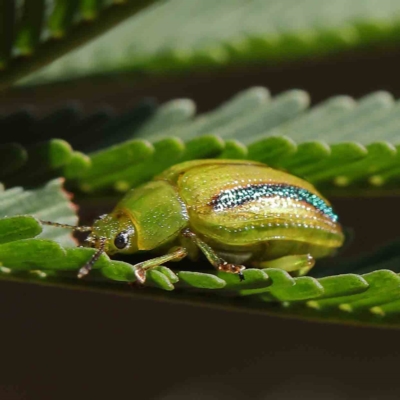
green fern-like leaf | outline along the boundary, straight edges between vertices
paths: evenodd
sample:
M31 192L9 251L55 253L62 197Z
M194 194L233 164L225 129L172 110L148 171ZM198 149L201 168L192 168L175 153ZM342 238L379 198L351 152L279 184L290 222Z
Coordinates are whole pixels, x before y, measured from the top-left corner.
M3 228L0 240L1 243L18 242L18 239L28 239L37 236L44 239L50 238L64 245L71 246L75 246L76 242L71 237L70 232L50 227L46 227L42 230L39 226L37 220L31 217L23 216L28 214L38 219L56 221L74 225L77 223L76 211L74 206L70 203L69 197L66 192L62 189L62 179L57 179L36 190L24 190L19 187L0 191L0 223ZM22 215L22 217L16 217L14 216Z
M59 139L50 139L50 128L67 114L61 109L40 121L22 111L1 121L7 129L3 138L12 137L12 125L23 121L42 141L40 145L34 145L35 139L22 144L4 144L2 148L4 156L4 181L8 187L19 182L28 185L72 169L68 185L92 193L113 189L122 192L148 179L174 163L195 158L226 157L259 160L304 176L323 188L331 190L344 188L348 191L366 189L372 192L385 188L393 192L399 179L398 146L396 139L397 104L389 94L382 92L373 93L357 101L345 96L336 97L310 109L308 94L297 90L289 91L272 98L265 88L253 88L239 94L215 110L196 117L194 103L189 100L176 100L158 107L151 103L145 103L122 116L116 117L110 115L78 138L74 135L97 118L81 116L69 120L76 131L64 126L65 132L70 131L70 140L79 150L88 149L88 155L73 150L66 141L68 134ZM400 277L398 242L376 252L352 259L333 259L327 264L318 264L309 276L296 278L279 269L245 270L245 282L240 282L236 276L204 269L207 265L175 264L174 271L164 265L149 273L146 289L138 291L125 284L135 282L134 268L135 258L129 262L112 260L106 255L101 256L88 280L79 281L75 275L94 253L94 249L76 247L69 233L61 229L46 227L43 233L37 219L76 224L77 220L73 207L60 187L61 180L54 180L36 190L25 190L15 187L0 192L0 278L88 288L138 295L161 296L164 290L169 300L178 301L187 300L206 304L316 319L374 323L398 326ZM87 159L87 168L71 167L73 157ZM94 143L93 137L103 138Z
M93 193L112 190L121 192L148 180L176 162L202 158L232 158L258 160L305 178L323 189L338 193L395 191L400 178L399 147L397 136L398 104L388 92L375 92L356 101L348 96L337 96L309 109L310 98L306 92L293 90L271 97L267 89L256 87L240 93L216 109L206 114L195 116L195 104L190 100L174 100L158 107L151 103L144 103L124 115L117 117L107 116L99 126L96 121L101 112L87 117L79 117L68 124L63 118L63 109L44 119L65 122L62 140L49 138L53 135L52 124L32 118L30 128L41 132L38 138L45 141L35 146L26 143L27 150L19 144L4 144L0 149L0 154L4 154L1 179L8 185L38 183L62 174L81 191ZM12 116L5 119L3 140L14 138L12 126L26 116L18 113L13 121ZM38 156L41 160L41 169L33 167ZM75 151L64 140L69 140L74 147L87 152Z
M390 246L390 252L383 251L360 260L356 259L346 264L347 273L336 274L317 278L311 276L294 278L283 270L271 268L262 270L250 269L244 271L245 282L240 282L237 276L221 272L172 271L166 267L160 267L149 273L146 285L167 291L180 290L169 300L179 301L188 299L182 292L189 291L189 301L207 303L217 306L227 306L247 310L255 310L316 319L388 324L397 326L400 309L400 277L396 272L400 255L397 246ZM125 262L111 260L104 253L94 267L100 274L92 274L89 280L78 282L76 272L94 255L95 249L71 247L75 244L68 233L63 230L47 227L43 234L41 226L34 217L73 224L77 222L73 210L60 186L61 182L57 179L44 187L33 191L24 191L17 187L0 193L0 213L7 216L0 220L0 278L22 281L29 281L73 287L77 286L140 295L145 290L128 289L122 282L135 282L134 266ZM374 271L361 275L356 273L364 267ZM329 273L329 269L318 269L317 276L322 272ZM215 295L203 297L202 293L212 293ZM146 289L149 295L155 295L150 289ZM274 304L282 304L278 310ZM113 285L113 281L120 283Z

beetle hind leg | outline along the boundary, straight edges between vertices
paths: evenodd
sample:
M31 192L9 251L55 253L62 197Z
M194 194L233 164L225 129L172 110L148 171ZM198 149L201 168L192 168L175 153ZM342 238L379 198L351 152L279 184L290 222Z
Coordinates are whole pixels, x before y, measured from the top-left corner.
M238 265L230 263L220 258L219 257L219 261L215 264L212 263L213 265L217 270L229 273L237 274L239 277L240 281L242 281L245 279L243 273L244 268L245 270L245 266L241 265Z
M277 268L285 270L293 275L300 276L306 275L312 268L315 264L315 259L309 254L304 254L302 255L291 255L278 258L274 260L267 261L255 262L254 265L258 268Z
M199 248L209 261L217 270L230 273L237 274L242 282L244 279L243 271L246 266L230 263L219 257L217 253L207 244L197 237L197 235L187 229L181 233L184 237L189 239Z

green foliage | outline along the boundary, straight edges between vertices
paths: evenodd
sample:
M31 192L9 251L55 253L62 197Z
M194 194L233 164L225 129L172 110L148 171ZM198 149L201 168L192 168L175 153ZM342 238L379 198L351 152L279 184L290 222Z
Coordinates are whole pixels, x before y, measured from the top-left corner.
M207 67L214 67L232 64L288 61L299 57L320 56L332 52L380 44L397 43L399 39L399 2L388 0L311 0L304 1L290 0L221 0L217 2L210 0L170 0L156 3L98 39L67 55L25 81L33 82L64 79L73 77L130 70L140 73L161 74L181 70L190 70Z
M210 274L196 272L186 271L181 271L178 275L181 281L182 281L190 286L197 288L204 289L220 289L225 287L226 283L221 279L214 275Z
M27 0L23 1L0 1L0 87L6 87L18 79L48 63L105 31L133 14L143 7L149 4L152 0L128 0L124 1L116 0L105 1L101 0Z
M197 116L195 103L187 99L178 99L159 106L148 100L119 117L104 108L86 117L77 105L68 105L44 117L37 117L28 108L0 118L0 180L5 184L0 187L0 278L98 289L134 295L162 296L173 301L187 300L207 304L317 319L372 323L399 326L400 300L400 257L398 241L376 252L353 259L321 261L309 276L293 277L281 269L246 269L242 283L236 275L206 269L208 264L174 264L177 271L161 266L147 273L146 289L140 290L135 279L135 257L126 261L111 260L105 253L97 261L91 274L81 281L76 278L77 271L94 255L95 249L79 247L68 230L41 225L40 219L77 225L76 208L62 187L65 178L69 188L82 196L125 191L146 181L175 163L200 158L230 158L258 160L303 177L324 190L343 194L392 192L397 189L400 177L400 164L398 135L399 105L387 92L376 92L357 100L344 96L337 96L311 108L308 94L300 90L291 90L273 97L265 88L256 87L242 92L213 111ZM398 3L390 0L329 0L286 0L225 0L211 3L207 0L170 0L156 3L98 40L66 56L24 82L33 82L126 70L150 74L245 62L275 62L379 43L397 43L399 36ZM0 2L0 88L5 87L108 29L149 4L151 0L31 0Z
M167 291L180 290L190 291L194 297L188 298L194 301L199 294L215 293L199 299L204 303L218 304L217 295L222 304L248 309L253 309L311 318L373 323L398 324L397 316L400 311L400 280L398 262L400 256L397 242L384 250L360 259L352 260L338 267L333 259L330 268L321 267L314 271L314 276L293 277L283 270L271 268L261 270L249 269L244 271L244 281L240 282L237 275L210 271L203 272L184 270L176 273L164 266L148 272L146 285ZM122 282L135 283L134 266L126 262L112 260L104 253L95 265L93 273L79 284L75 273L93 256L95 249L76 247L68 231L46 226L44 230L36 218L76 224L75 213L62 188L60 180L54 180L41 188L30 191L15 188L0 192L0 214L6 216L0 219L0 278L56 284L102 288L123 293L128 289ZM131 295L147 291L131 288ZM112 281L120 282L119 286L111 285ZM368 270L373 271L361 274L357 271ZM179 300L181 296L177 295L171 299ZM322 273L332 275L316 277ZM225 302L236 299L234 303ZM278 302L282 308L275 307Z
M16 185L30 186L34 186L47 181L58 176L62 175L68 178L76 177L84 173L91 166L91 160L84 154L73 150L69 143L61 139L50 139L50 140L38 143L27 148L17 143L6 143L0 146L0 178L9 187Z
M76 208L70 201L69 197L62 187L62 179L57 179L36 190L27 190L17 187L0 192L0 215L4 216L0 221L0 262L4 274L10 274L11 270L17 274L23 271L35 272L40 271L39 277L43 278L52 271L63 271L76 270L78 266L82 266L93 254L96 250L88 248L76 248L77 243L72 237L69 230L46 226L42 227L38 219L77 225ZM102 268L112 264L116 269L119 265L130 265L122 262L111 261L108 256L103 255L94 268Z
M71 237L68 231L62 230L52 227L45 227L43 230L36 219L49 220L75 225L77 221L75 206L70 203L70 199L66 192L62 189L62 179L57 179L36 190L24 190L18 187L0 191L0 227L1 231L0 238L0 243L18 243L19 239L28 239L37 236L44 239L51 238L66 246L75 246L76 242ZM24 216L29 213L32 216Z
M25 123L33 135L23 144L3 144L0 150L4 156L2 173L6 187L15 184L31 186L61 173L67 176L69 186L94 194L106 190L123 191L148 179L174 163L195 158L228 157L259 160L304 176L325 189L344 188L350 190L394 188L399 178L400 168L395 131L398 118L397 104L389 94L382 92L373 93L357 101L345 96L333 98L310 109L308 94L294 89L272 98L265 88L252 88L239 94L212 112L195 117L195 106L191 100L175 100L158 107L151 103L145 103L118 118L101 112L83 118L77 109L65 107L40 120L23 110L0 121L4 129L2 139L15 138L13 124ZM175 264L176 272L165 266L148 273L146 285L168 292L176 290L168 299L179 300L189 296L189 300L218 305L320 319L375 323L396 324L400 310L399 245L395 243L380 251L351 260L334 259L327 263L321 262L308 277L292 277L280 269L245 270L243 283L235 276L227 273L203 270L204 266L179 269L189 264ZM35 190L25 190L17 186L0 192L0 278L111 290L122 293L155 295L150 287L140 291L122 283L135 283L134 260L129 262L113 260L103 254L88 279L78 280L75 273L94 255L94 249L77 247L67 230L46 226L43 230L37 219L76 224L75 210L61 187L62 180L56 179ZM65 121L60 139L50 138L54 128L61 121ZM89 154L73 150L66 140Z
M316 319L336 319L360 322L398 324L396 316L400 311L400 276L391 270L379 270L362 275L350 274L331 276L322 278L304 277L293 278L283 270L271 268L260 270L249 269L245 271L245 281L239 282L238 276L225 273L205 273L190 271L180 271L176 274L166 267L160 267L148 273L146 285L169 291L176 289L187 290L193 288L198 293L214 293L223 297L210 296L200 297L203 303L218 304L218 297L224 305L227 299L243 298L242 303L231 303L246 309L255 309L267 312L276 312L280 310L285 314L310 317ZM5 279L31 280L35 279L45 283L75 286L79 284L68 271L77 271L93 254L94 250L87 248L63 248L57 243L50 240L17 238L15 241L0 245L0 259L3 265L0 269L0 278ZM135 282L134 267L126 262L111 260L103 254L94 267L100 270L101 274L108 279L121 282ZM100 275L91 274L91 278L82 282L87 288L96 287L123 293L129 288L123 285L105 285ZM136 295L147 291L131 288L130 294ZM277 309L275 303L280 303L283 308ZM179 302L180 296L176 295L173 299Z
M271 98L267 88L255 87L240 93L213 111L196 117L194 102L186 99L174 100L159 106L146 102L119 117L105 116L101 111L85 118L80 117L78 110L69 121L64 118L68 106L37 122L31 114L32 141L36 135L45 142L33 146L27 142L27 148L14 144L4 144L0 149L0 154L4 154L1 178L6 185L33 185L63 174L73 188L89 193L112 191L123 192L146 181L175 163L198 158L229 158L257 160L301 176L326 190L347 193L363 190L368 192L393 191L400 179L400 160L398 153L397 127L399 122L398 104L388 92L375 92L357 101L347 96L336 96L309 109L310 98L306 92L294 89ZM5 119L3 140L14 140L13 125L26 116L22 112L13 119L11 115ZM59 133L63 139L45 139L53 134L52 126L62 122L65 129ZM72 149L65 140L87 154ZM35 167L40 158L40 168ZM98 124L99 115L103 122Z
M36 219L31 216L16 216L14 217L5 217L0 220L0 244L15 241L20 239L24 239L34 237L41 233L42 229L40 223Z

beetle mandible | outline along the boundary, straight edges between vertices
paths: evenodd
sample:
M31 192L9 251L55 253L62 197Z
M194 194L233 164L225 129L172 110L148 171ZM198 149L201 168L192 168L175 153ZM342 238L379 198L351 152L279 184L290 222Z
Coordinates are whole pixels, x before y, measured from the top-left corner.
M314 264L314 259L333 254L344 242L344 236L337 217L329 203L311 184L299 178L261 163L244 160L196 160L177 164L149 182L129 191L110 214L103 215L96 220L92 227L82 226L77 227L45 221L44 224L73 228L78 231L91 231L85 242L98 250L89 261L79 270L78 277L86 276L102 253L113 254L155 250L164 254L133 266L137 280L143 284L146 279L146 271L170 261L177 261L187 256L195 260L201 251L217 270L238 274L242 280L245 265L259 268L274 267L301 275L307 273Z

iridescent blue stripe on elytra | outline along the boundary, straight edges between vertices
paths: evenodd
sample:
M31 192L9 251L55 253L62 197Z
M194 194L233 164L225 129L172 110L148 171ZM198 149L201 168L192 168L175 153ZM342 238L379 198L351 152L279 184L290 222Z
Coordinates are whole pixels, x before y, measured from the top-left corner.
M322 199L318 196L303 188L281 184L260 184L258 185L249 185L242 187L237 187L223 191L211 201L211 203L215 211L220 211L242 205L248 202L255 201L262 198L275 197L277 196L282 198L295 200L304 202L310 205L328 217L334 222L338 221L338 217L334 212L332 208Z

